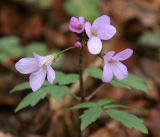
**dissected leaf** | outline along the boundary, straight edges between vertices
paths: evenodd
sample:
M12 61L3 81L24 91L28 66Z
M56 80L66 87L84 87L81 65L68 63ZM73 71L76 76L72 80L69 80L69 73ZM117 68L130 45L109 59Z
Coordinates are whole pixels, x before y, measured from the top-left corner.
M139 77L129 73L128 77L124 80L119 80L114 78L110 83L112 85L116 87L119 87L131 89L141 90L139 91L147 92L147 85L146 81L140 78ZM93 68L89 68L88 70L88 74L92 77L94 78L101 79L102 77L102 71L101 69Z
M24 82L19 84L14 87L10 92L12 93L18 91L25 90L26 89L30 89L30 86L28 81L26 81Z
M78 109L85 108L96 107L98 105L96 103L90 102L85 102L78 104L72 107L72 109Z
M100 15L100 13L98 9L98 5L100 1L98 0L69 0L68 2L67 0L64 6L66 10L70 15L77 16L83 16L81 15L85 16L86 19L91 21L96 18L96 17Z
M102 99L97 102L98 105L103 106L107 105L113 102L113 99L107 98L103 99Z
M85 112L81 115L80 119L81 117L81 130L83 130L87 127L92 123L96 121L100 116L102 112L102 109L99 107L91 107L93 108L88 108L90 109L83 111Z
M58 101L59 101L61 97L68 93L69 93L70 90L69 89L67 86L56 86L52 87L52 88L49 93L53 96L54 96L54 98Z
M146 134L148 133L148 131L144 124L143 125L143 121L136 116L127 112L113 109L109 109L111 110L106 110L107 114L112 118L119 122L128 128L134 128Z
M58 80L60 81L58 81L60 85L65 85L73 83L77 80L79 79L77 78L79 78L77 74L66 74L65 76L61 77L62 78Z
M111 81L111 84L116 87L121 87L130 89L134 89L142 91L147 92L147 85L146 81L145 81L138 77L132 74L129 74L127 78L124 80L119 80L115 79Z
M29 94L23 99L22 100L17 107L15 111L16 112L26 107L31 106L35 106L38 102L49 94L53 95L57 101L58 99L59 101L60 97L61 97L67 93L68 91L69 93L69 88L64 86L58 86L60 87L55 86L51 87L53 86L47 86L43 87L37 91L36 92L32 92Z
M90 76L94 78L101 79L102 77L102 70L98 68L88 68L87 71L89 75Z
M24 52L25 56L33 56L33 52L37 53L41 55L45 55L48 54L48 51L44 43L37 42L33 42L29 44L28 44L26 48L25 49L25 54Z

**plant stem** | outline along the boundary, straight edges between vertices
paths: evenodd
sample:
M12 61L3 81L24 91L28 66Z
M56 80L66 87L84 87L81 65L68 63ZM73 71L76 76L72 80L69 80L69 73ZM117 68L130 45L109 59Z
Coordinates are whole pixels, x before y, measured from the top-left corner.
M71 49L75 48L77 47L73 46L68 48L67 48L59 52L56 56L57 57L63 53ZM55 54L54 52L53 56Z
M96 95L105 84L103 84L99 87L89 95L84 99L88 101L90 100Z
M81 102L84 102L85 100L85 93L83 83L83 45L80 50L79 57L79 75L80 89ZM80 119L79 122L79 126L78 133L78 137L82 137L83 135L83 134L80 128ZM81 109L80 114L82 114L82 110Z
M83 83L83 45L80 50L79 59L79 74L80 88L80 94L82 95L80 95L82 99L81 102L84 102L85 100L85 95Z

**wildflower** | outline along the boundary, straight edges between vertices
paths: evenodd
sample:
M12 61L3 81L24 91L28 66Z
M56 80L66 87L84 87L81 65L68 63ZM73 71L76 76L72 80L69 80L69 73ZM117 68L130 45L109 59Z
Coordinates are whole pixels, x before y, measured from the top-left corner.
M85 18L81 16L82 17L76 18L78 17L71 17L70 21L69 26L70 31L77 33L78 33L78 34L83 32L84 31L85 23Z
M76 41L75 43L75 47L80 48L82 47L82 45L80 41Z
M115 55L114 56L115 52L114 51L110 51L104 55L103 60L104 58L104 64L102 77L102 81L105 82L110 82L112 80L113 76L114 75L118 80L122 80L126 78L127 78L128 74L128 71L126 66L119 61L123 61L127 59L133 54L133 50L128 48L129 49L126 49L120 52Z
M90 22L86 22L85 26L85 30L87 35L89 37L88 44L87 42L88 49L91 54L99 54L102 49L102 44L101 40L108 40L112 38L116 32L116 28L110 24L110 17L106 15L102 15L104 16L101 16L95 19L92 25L91 24Z
M52 85L55 78L55 71L52 69L51 65L54 59L54 56L52 55L45 56L41 56L35 53L34 54L34 58L28 58L30 57L20 59L15 65L17 71L18 71L23 74L30 74L29 78L29 82L31 87L33 91L37 91L42 85L45 80L45 79L47 75L48 82Z

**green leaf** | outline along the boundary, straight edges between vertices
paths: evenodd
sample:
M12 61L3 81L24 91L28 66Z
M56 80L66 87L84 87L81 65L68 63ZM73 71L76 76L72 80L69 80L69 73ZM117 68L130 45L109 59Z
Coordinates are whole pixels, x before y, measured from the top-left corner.
M35 106L38 102L49 94L53 95L57 101L58 99L59 101L60 97L61 97L67 93L69 92L69 88L64 86L58 86L60 87L55 86L51 87L53 86L45 86L43 87L37 91L36 92L32 92L29 94L20 102L15 111L16 112L26 107L31 106Z
M79 79L77 78L79 78L77 74L68 74L66 75L62 77L60 77L62 78L58 80L60 81L58 81L60 85L65 85L73 83L77 80Z
M78 104L72 107L72 109L80 109L85 108L96 107L98 105L96 103L90 102L85 102Z
M81 115L80 119L81 117L81 130L83 130L88 127L91 123L95 122L100 116L102 112L102 109L99 107L94 107L92 108L88 108L90 109L83 111L85 112Z
M128 106L117 104L109 104L105 106L104 105L104 109L108 109L119 108L127 108Z
M147 85L146 81L145 81L138 77L132 74L129 74L127 78L124 80L119 80L115 79L111 81L111 84L116 87L121 87L130 89L134 89L142 91L147 92Z
M94 21L92 20L95 19L98 15L99 17L100 13L98 9L98 5L100 1L98 0L68 0L65 4L64 6L66 10L70 15L77 16L85 16L86 19L90 21Z
M113 102L113 99L107 98L103 99L102 99L97 102L98 105L103 106L107 105Z
M148 130L147 129L143 123L143 121L136 116L131 114L127 112L118 110L110 109L111 110L106 110L107 114L112 118L119 122L128 128L134 128L142 132L143 133L147 134L148 132Z
M17 112L22 109L29 106L34 106L42 99L47 95L49 90L50 90L50 87L42 87L41 89L35 92L32 92L25 97L19 104L15 110L15 112Z
M20 45L20 39L18 37L12 36L8 36L10 37L4 37L0 39L0 49L7 58L11 56L19 57L22 56L24 52L23 51L22 47Z
M140 78L139 77L129 73L128 77L124 80L119 80L114 78L110 83L112 85L116 87L120 87L130 89L134 89L139 90L145 92L147 92L147 85L146 81ZM89 75L94 78L101 79L102 77L102 70L100 69L94 68L90 68L88 69L87 70Z
M40 54L40 55L44 55L48 54L48 51L44 43L36 42L32 42L34 43L30 43L30 44L26 46L25 51L25 56L33 56L33 52Z
M24 82L19 84L14 87L10 92L11 93L18 91L25 90L26 89L30 89L30 86L28 81L26 81Z
M87 71L89 75L90 76L94 78L101 79L102 77L102 70L98 68L88 68Z
M49 93L53 96L54 96L54 97L58 102L61 98L61 97L70 92L69 88L66 86L56 86L52 87L52 88Z

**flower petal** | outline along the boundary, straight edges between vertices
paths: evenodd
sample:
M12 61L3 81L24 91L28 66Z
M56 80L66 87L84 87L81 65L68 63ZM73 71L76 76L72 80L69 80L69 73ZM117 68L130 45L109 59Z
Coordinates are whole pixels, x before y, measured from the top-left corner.
M91 22L86 22L85 25L85 30L88 37L91 38L92 37L91 32L92 27L90 23Z
M47 78L50 84L53 84L53 82L55 79L55 72L51 66L49 64L47 67Z
M111 66L113 73L118 80L122 80L126 78L127 78L128 74L128 71L126 66L120 62L116 61L117 62L111 63Z
M106 15L103 15L95 19L92 26L95 28L97 28L103 24L107 25L108 24L109 26L110 22L110 17Z
M93 37L89 39L87 44L89 52L92 54L99 54L102 49L102 44L101 40L97 37Z
M116 28L114 26L105 24L101 24L97 29L97 33L98 37L102 40L108 40L112 38L115 34L116 32Z
M114 59L118 61L122 61L127 59L133 54L133 50L128 48L129 49L126 49L118 53L114 56Z
M37 69L38 71L38 65L37 61L33 58L23 58L19 60L15 65L16 70L23 74L29 74L35 72Z
M36 72L31 74L29 78L29 82L31 87L33 91L37 91L42 85L46 77L47 70L42 68L40 69L38 69L40 70Z
M106 53L103 58L104 59L104 63L108 63L109 60L110 62L110 60L113 56L115 53L115 51L110 51Z
M105 64L103 68L102 81L105 82L110 82L112 80L113 76L112 68L111 68L110 64Z
M79 19L79 24L80 22L83 26L85 22L85 18L82 16L80 16Z

